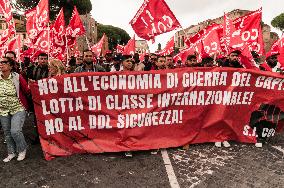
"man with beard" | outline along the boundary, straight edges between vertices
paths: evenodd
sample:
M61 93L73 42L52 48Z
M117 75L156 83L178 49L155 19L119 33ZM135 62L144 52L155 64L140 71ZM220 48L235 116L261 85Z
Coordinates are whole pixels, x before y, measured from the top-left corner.
M76 73L83 72L105 72L105 69L102 67L96 64L94 64L94 56L92 52L93 51L87 50L86 49L83 53L83 65L79 67L76 68L74 72Z
M244 68L239 61L239 56L241 53L242 52L238 50L234 50L230 52L226 60L223 64L223 67L241 68Z

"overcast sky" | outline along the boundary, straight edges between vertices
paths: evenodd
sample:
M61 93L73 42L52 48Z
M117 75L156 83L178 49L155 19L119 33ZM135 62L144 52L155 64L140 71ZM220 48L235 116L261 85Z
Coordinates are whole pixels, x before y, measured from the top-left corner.
M195 25L202 21L222 16L224 12L228 12L235 9L255 10L263 6L263 20L265 23L270 25L272 19L284 11L284 0L165 0L181 24L183 28L187 28L191 25ZM136 13L142 4L144 0L91 0L93 8L91 13L94 19L100 23L108 25L116 26L122 28L128 32L131 37L133 36L134 32L132 28L129 23ZM148 42L151 51L155 51L157 48L157 44L161 43L163 48L170 37L174 35L175 31L173 31L166 34L163 34L156 37L156 43L152 44ZM280 34L280 32L274 29L273 30Z

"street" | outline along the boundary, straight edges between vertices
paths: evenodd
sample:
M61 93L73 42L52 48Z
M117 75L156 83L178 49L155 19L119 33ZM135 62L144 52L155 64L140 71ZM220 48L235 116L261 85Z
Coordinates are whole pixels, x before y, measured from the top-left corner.
M1 175L0 187L86 187L185 187L197 187L197 188L210 187L284 187L284 135L277 135L261 148L257 148L252 144L243 144L231 142L231 148L216 148L213 143L190 145L188 151L181 148L161 149L157 155L152 155L150 151L141 151L133 152L133 158L126 158L123 153L115 153L74 155L69 157L57 158L51 161L44 160L40 145L31 145L29 140L29 147L26 160L19 162L13 160L7 164L1 161L6 155L6 147L4 143L3 132L0 132L0 156L1 160L0 167L0 177ZM24 130L26 137L32 136L31 120L28 117Z

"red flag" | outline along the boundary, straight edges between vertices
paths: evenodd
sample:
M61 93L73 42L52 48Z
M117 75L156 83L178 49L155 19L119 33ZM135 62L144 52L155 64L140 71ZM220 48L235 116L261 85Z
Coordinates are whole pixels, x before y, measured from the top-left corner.
M48 27L49 19L49 1L47 0L41 0L36 7L36 11L35 22L37 30L40 32Z
M6 20L6 22L10 22L8 21L13 20L12 11L12 7L10 3L10 0L1 0L0 3L0 13L5 16L4 17Z
M204 50L207 54L211 56L217 53L222 51L221 49L220 40L218 34L216 30L214 30L210 31L207 35L205 35L203 40Z
M102 49L104 43L106 38L105 34L103 34L103 35L99 42L92 46L91 49L91 50L97 58L101 55Z
M37 49L39 51L46 52L44 53L49 53L50 47L48 34L48 30L46 29L41 31L36 39L33 44L33 48Z
M0 39L0 46L2 46L11 36L15 34L16 30L15 29L15 25L13 19L12 11L12 7L9 0L4 0L0 1L0 11L2 15L3 15L8 26L8 28L1 34Z
M13 51L16 53L16 57L18 58L19 61L21 50L21 45L22 47L20 35L17 35L17 36L10 40L10 41L7 46L7 51Z
M264 55L264 44L263 40L261 24L262 16L262 8L258 10L250 13L242 17L238 18L234 21L235 28L240 31L238 35L237 33L235 36L239 35L239 37L241 37L242 42L244 46L248 45L249 52L250 51L255 51L259 54Z
M163 56L172 54L174 51L174 37L171 37L171 38L167 43L164 49L157 53L157 55L161 55Z
M181 27L181 26L177 19L164 0L145 0L143 4L138 11L130 23L136 34L141 38L148 40L153 39L154 41L155 36L171 31L177 28Z
M250 50L249 51L249 46L246 45L239 57L240 57L240 61L243 66L248 69L252 69L259 70L259 65L255 62Z
M268 58L270 56L274 55L279 54L280 50L279 45L281 39L279 39L275 41L271 47L270 51L266 53L266 58Z
M223 29L221 25L213 23L213 24L210 25L200 31L194 35L190 37L185 39L185 42L188 47L193 46L191 45L195 45L195 43L199 42L199 41L204 39L204 37L208 36L211 32L215 30L219 30L221 27L221 31L223 31Z
M121 45L118 44L116 48L118 54L119 53L123 53L124 49L124 47L125 46Z
M232 20L229 18L227 14L224 14L224 23L223 28L224 42L225 52L228 54L231 49L237 49L244 48L244 44L241 39L240 32L240 30L236 30L235 25L234 25Z
M124 48L123 55L134 55L135 51L135 36L131 39L130 39Z
M36 17L36 8L30 10L25 12L26 20L26 24L27 36L28 34L27 38L31 39L35 39L37 37L38 33L38 31L36 27L35 21Z
M85 34L85 29L81 19L77 10L76 6L74 6L74 7L71 19L67 28L66 29L66 33L68 37L75 38L77 37Z
M50 27L51 31L51 35L50 39L51 43L51 57L58 58L62 58L62 54L65 54L66 47L65 28L65 22L64 17L63 8L62 8L59 13L55 21Z
M184 50L183 50L179 53L173 57L174 61L177 62L179 60L183 62L183 63L187 60L187 56L189 55L193 55L195 52L195 48L192 46L188 48Z

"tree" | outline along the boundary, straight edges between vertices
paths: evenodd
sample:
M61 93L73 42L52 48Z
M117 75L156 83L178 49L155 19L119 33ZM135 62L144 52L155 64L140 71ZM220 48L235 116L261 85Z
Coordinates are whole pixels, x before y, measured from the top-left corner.
M90 13L90 12L92 9L92 5L90 0L49 0L50 8L50 19L53 20L54 20L62 7L64 8L64 12L66 23L68 24L71 17L74 6L76 6L78 10L79 14L85 14ZM12 1L12 4L19 10L25 11L33 8L37 5L40 0L14 0L16 1Z
M280 31L284 32L284 13L281 13L281 14L277 16L272 20L271 25L276 28L282 30Z
M117 44L123 45L127 44L127 43L130 39L130 37L128 33L124 30L120 28L109 25L98 24L98 29L97 27L98 35L98 39L99 39L103 36L104 32L107 36L108 37L109 49L113 49L116 48Z

